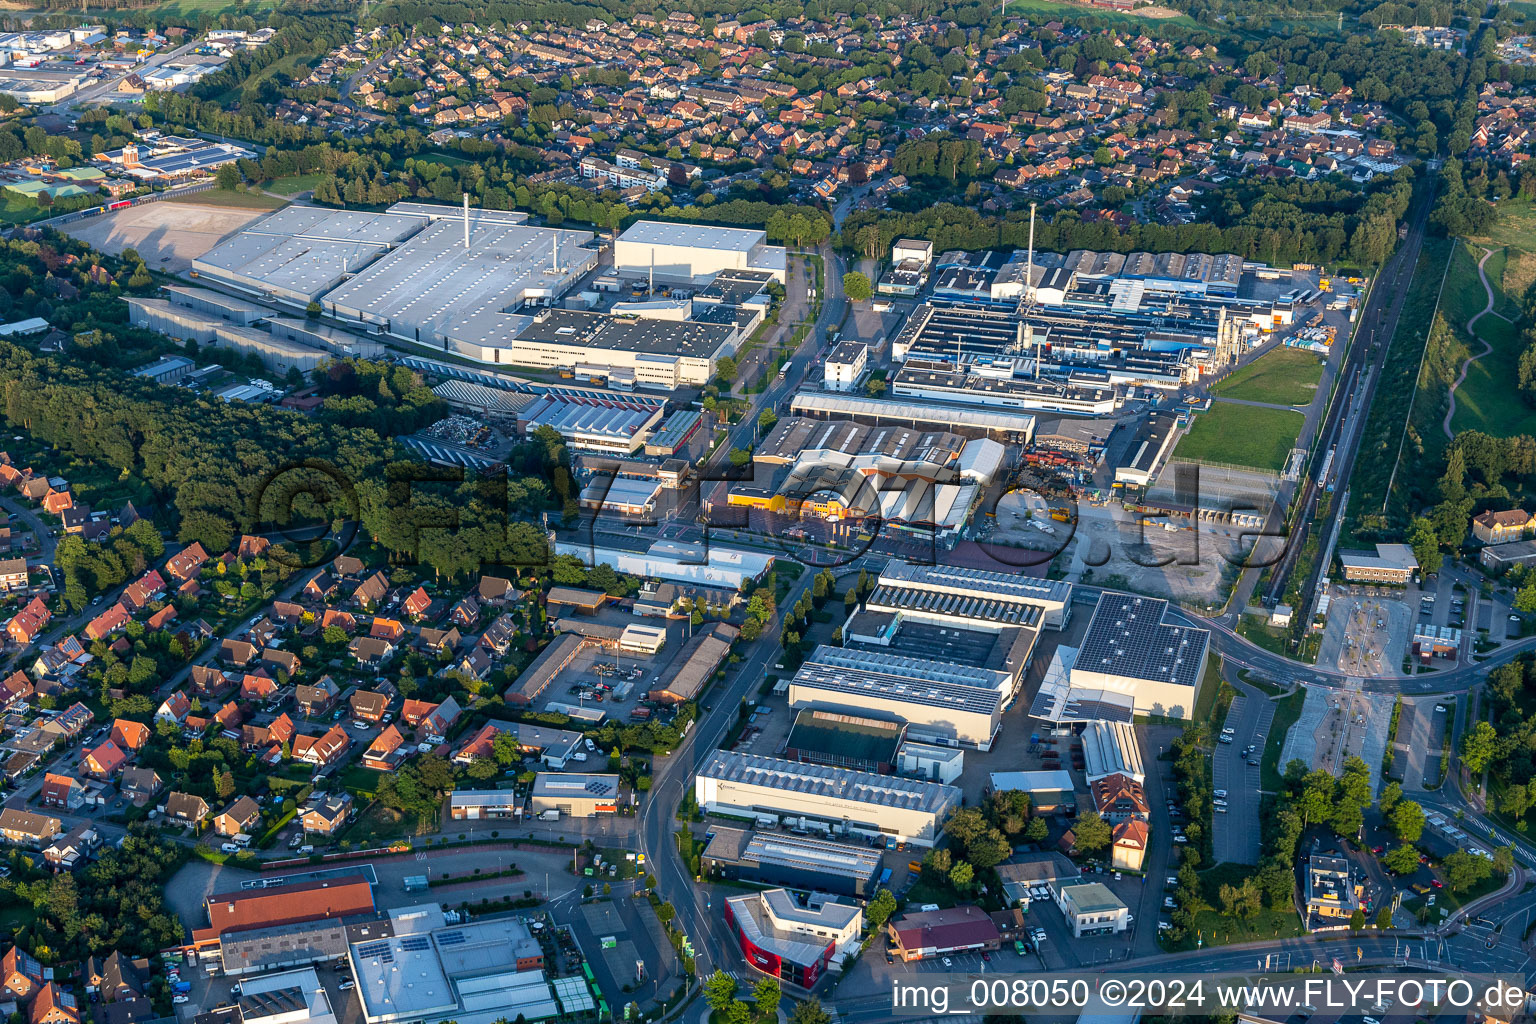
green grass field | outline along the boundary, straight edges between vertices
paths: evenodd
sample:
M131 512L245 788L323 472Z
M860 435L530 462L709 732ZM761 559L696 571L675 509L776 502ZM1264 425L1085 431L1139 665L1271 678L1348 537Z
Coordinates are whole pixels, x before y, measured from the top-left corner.
M1209 411L1196 414L1194 422L1175 450L1175 457L1189 460L1275 471L1282 469L1304 423L1304 416L1296 411L1215 403Z
M1090 6L1084 4L1061 2L1054 0L1008 0L1007 15L1032 19L1041 15L1048 16L1074 17L1091 16L1113 22L1128 22L1138 24L1174 24L1186 27L1196 27L1197 23L1185 14L1172 18L1158 18Z
M287 196L292 196L312 189L326 176L319 173L297 175L276 179L266 186L267 191Z
M1308 405L1312 400L1322 376L1322 361L1317 355L1303 350L1282 347L1269 352L1211 388L1213 393L1223 397L1283 405Z
M40 208L32 197L8 191L0 191L0 223L19 225L43 218L49 214Z
M1470 237L1473 243L1491 247L1515 245L1528 250L1536 248L1536 204L1526 200L1507 200L1499 204L1499 215L1486 235Z

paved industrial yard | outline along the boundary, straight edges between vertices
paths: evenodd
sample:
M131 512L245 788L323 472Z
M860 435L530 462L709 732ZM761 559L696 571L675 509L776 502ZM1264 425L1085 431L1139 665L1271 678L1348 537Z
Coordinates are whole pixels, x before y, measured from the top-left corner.
M218 206L213 203L157 202L143 204L64 225L59 230L104 252L116 255L129 248L135 249L152 269L177 274L190 270L192 261L212 249L224 239L269 211Z

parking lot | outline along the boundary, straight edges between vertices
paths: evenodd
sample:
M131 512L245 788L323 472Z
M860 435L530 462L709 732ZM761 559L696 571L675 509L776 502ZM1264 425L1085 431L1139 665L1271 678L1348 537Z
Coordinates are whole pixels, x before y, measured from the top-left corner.
M1234 731L1223 736L1213 757L1213 788L1226 806L1217 805L1213 817L1213 845L1217 862L1257 864L1261 850L1261 766L1262 753L1276 705L1256 690L1245 688L1244 692L1233 700L1226 719L1226 727Z

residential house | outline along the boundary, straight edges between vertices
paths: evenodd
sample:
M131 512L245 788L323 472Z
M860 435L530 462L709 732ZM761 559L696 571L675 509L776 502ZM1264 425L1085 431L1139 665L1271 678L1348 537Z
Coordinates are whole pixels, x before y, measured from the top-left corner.
M1472 526L1474 537L1485 544L1499 544L1523 539L1531 533L1536 522L1530 514L1520 509L1485 512L1473 518Z
M449 696L424 717L417 731L417 741L438 744L446 742L448 732L463 712L454 697Z
M404 636L405 629L402 623L397 620L380 617L375 617L372 621L368 635L374 638L397 642Z
M103 1002L111 1003L142 996L146 989L146 976L149 966L146 960L134 961L119 951L115 951L104 957L93 957L88 960L85 979L87 991L96 993Z
M339 627L346 633L351 634L356 632L357 626L355 617L349 613L338 609L328 609L323 613L321 624L322 630L335 626Z
M221 661L239 667L247 666L258 655L258 648L248 641L235 639L225 639L221 642L219 657Z
M213 819L213 829L220 836L231 836L250 832L260 824L260 808L255 799L247 795L241 795Z
M261 674L248 673L242 677L240 689L241 700L266 701L278 692L278 685L273 679Z
M176 610L174 606L168 604L152 614L145 621L149 629L158 631L167 629L177 616Z
M167 819L195 826L207 819L211 809L204 799L196 795L179 792L173 792L168 795L162 810Z
M269 548L271 543L269 539L265 537L249 535L242 535L236 550L236 557L241 560L248 560L264 554Z
M78 781L70 776L46 772L43 785L39 793L39 803L45 807L57 807L67 811L77 811L84 803L84 790Z
M473 629L478 623L480 612L480 604L472 594L455 603L449 614L450 622L459 627L466 629Z
M56 871L72 871L84 865L92 854L102 846L101 834L88 822L83 822L53 841L43 852L43 859Z
M306 717L316 717L330 710L340 692L330 676L326 675L312 685L300 684L295 687L295 704L299 712Z
M14 945L0 959L0 974L3 974L3 992L9 998L22 1001L28 1001L44 985L44 976L41 964L34 957Z
M164 596L166 588L165 581L158 571L150 570L124 589L121 599L124 605L135 612L141 611L154 601Z
M10 592L26 589L29 584L29 577L26 559L21 558L0 559L0 591Z
M306 600L313 602L323 602L328 600L338 591L339 585L333 576L323 571L314 576L307 582L302 590L302 597Z
M9 844L39 849L63 831L60 820L50 816L38 814L7 807L0 810L0 839Z
M374 691L356 690L349 697L352 715L356 719L372 723L381 721L390 704L390 697L386 694Z
M164 783L156 771L149 768L132 766L124 769L119 778L120 792L136 806L146 806L163 788Z
M91 640L103 639L124 628L131 619L131 615L122 603L114 603L111 607L94 618L85 626L84 633Z
M341 555L334 560L331 567L336 576L347 579L354 579L360 577L366 568L365 564L358 558L346 555Z
M0 681L0 711L8 710L14 706L23 702L30 698L35 691L31 681L24 672L17 671Z
M305 831L329 836L337 833L346 823L352 812L353 799L350 793L340 793L327 796L322 800L305 809L300 820Z
M193 692L201 697L214 698L221 697L230 691L235 685L234 681L221 670L215 667L206 665L192 665L189 671Z
M1136 818L1130 818L1115 826L1112 833L1112 863L1114 868L1122 870L1140 871L1149 846L1150 830L1146 821Z
M89 776L100 779L109 779L119 771L127 762L129 756L115 743L109 739L86 753L81 762L81 770Z
M131 720L118 718L113 721L110 732L110 739L127 753L134 753L142 749L149 741L151 733L147 725Z
M74 995L62 989L54 981L48 981L40 988L27 1009L27 1024L80 1024L80 1012Z
M281 601L274 601L272 608L272 616L287 626L296 627L301 623L306 612L302 605L293 602Z
M446 652L452 653L463 639L457 627L451 627L447 630L441 630L423 627L418 634L418 640L421 648L436 655Z
M350 740L345 730L338 726L334 726L321 736L296 735L292 742L292 755L295 760L321 767L328 767L337 763L343 758L350 744Z
M378 666L388 661L395 654L395 645L390 641L372 637L356 637L349 645L349 651L360 666Z
M178 580L189 581L196 578L208 556L200 542L194 542L167 561L166 566L167 571Z
M402 602L402 610L403 614L415 621L421 620L431 607L432 600L423 587L419 586Z
M396 725L392 724L384 728L364 753L362 759L363 766L374 770L385 771L394 770L409 754L409 749L405 747L404 737Z
M1112 773L1094 781L1091 786L1096 809L1102 818L1113 825L1131 819L1148 821L1150 809L1141 783L1131 776L1121 773Z
M376 606L383 600L389 589L388 580L383 572L378 572L358 585L352 592L351 599L355 606L367 610Z
M11 619L7 626L7 633L13 641L20 645L31 644L47 625L51 619L51 613L40 597L35 597Z
M403 701L400 714L401 723L413 728L417 727L438 705L431 702L407 698Z
M284 673L290 678L300 670L302 662L294 653L277 648L268 647L262 651L260 659L263 663L272 666L274 670Z

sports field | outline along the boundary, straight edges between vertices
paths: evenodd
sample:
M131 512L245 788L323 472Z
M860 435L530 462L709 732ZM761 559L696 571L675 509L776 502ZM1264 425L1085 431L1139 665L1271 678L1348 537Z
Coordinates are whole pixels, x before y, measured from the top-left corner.
M1318 355L1299 349L1280 347L1260 357L1213 387L1211 392L1222 397L1282 405L1305 406L1312 401L1322 374L1322 362Z
M1301 412L1215 402L1209 411L1197 413L1188 433L1177 444L1174 454L1176 458L1216 464L1242 466L1277 472L1281 471L1304 423Z

